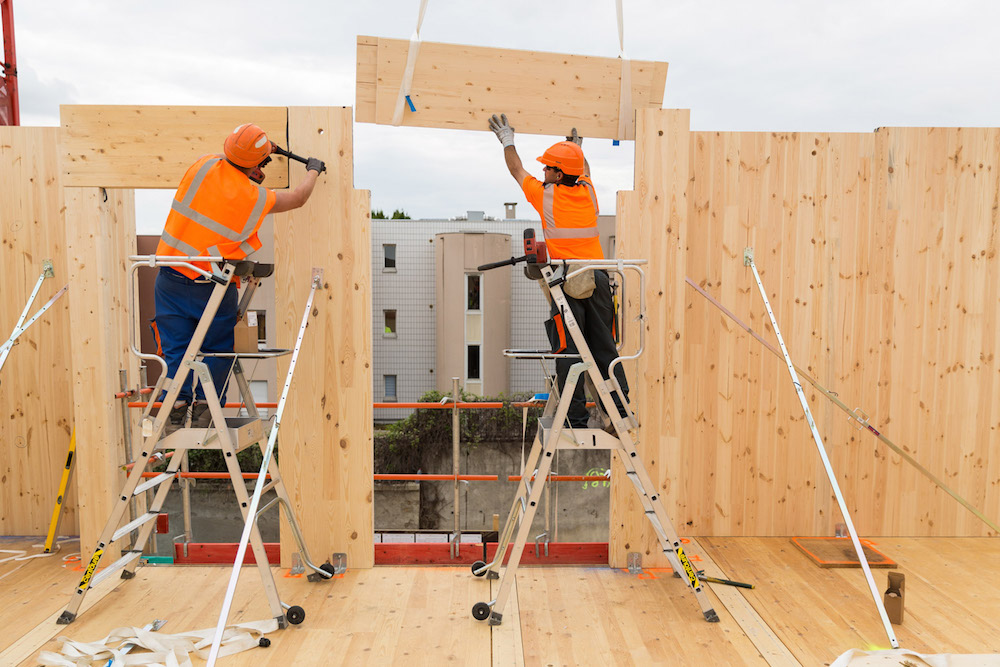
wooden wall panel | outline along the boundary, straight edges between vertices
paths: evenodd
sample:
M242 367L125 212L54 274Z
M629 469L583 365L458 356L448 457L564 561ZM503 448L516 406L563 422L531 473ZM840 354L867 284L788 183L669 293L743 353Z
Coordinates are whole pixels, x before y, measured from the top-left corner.
M261 126L273 141L287 149L287 111L283 107L126 106L64 105L61 109L63 164L63 185L68 186L139 188L176 188L187 168L204 154L222 154L224 138L239 124L253 122ZM288 166L285 158L274 156L274 161L266 169L268 188L282 188L288 185Z
M999 378L994 356L1000 347L996 323L998 301L996 244L1000 129L882 129L872 134L755 133L690 132L687 184L686 274L772 343L776 342L750 271L742 265L742 248L751 247L792 359L850 407L862 407L874 425L996 521L1000 517ZM665 449L677 430L649 409L671 412L671 403L640 401L643 441L661 443L656 455L676 463L668 478L679 487L665 498L682 535L830 535L841 518L784 364L689 287L683 299L680 455ZM854 422L806 382L802 383L856 526L866 535L986 535L987 527ZM675 136L658 132L639 135L636 158L636 193L620 193L657 205L657 191L683 179L647 156L666 153ZM645 224L649 211L620 208L618 237L624 253L671 261L661 246L666 227ZM648 290L652 326L678 314L652 312L668 306L651 280ZM672 340L653 336L646 363L663 368L663 348L673 348ZM611 527L632 525L613 502ZM612 538L612 561L625 556L614 552L637 533Z
M683 397L679 381L684 372L683 307L684 302L685 248L688 232L687 184L690 137L690 115L688 110L648 110L637 111L636 174L635 200L625 203L628 211L634 212L628 221L619 216L617 235L621 257L650 259L646 268L646 351L636 373L630 379L630 401L640 416L641 426L638 450L667 507L685 506L689 500L681 495L677 482L686 459L681 443ZM612 466L611 521L609 539L612 566L623 567L628 551L642 552L644 566L662 566L666 562L658 553L655 535L645 519L640 505L620 463L615 459Z
M64 294L37 322L21 336L0 371L0 535L38 535L47 532L70 439L73 420L70 380L70 350L69 294ZM42 260L52 260L55 275L43 283L27 317L31 316L68 282L57 143L58 128L0 127L0 318L0 343L7 340L42 272ZM76 485L71 485L64 506L61 535L76 534Z
M119 468L125 461L120 403L112 397L120 388L119 369L127 369L129 378L138 378L138 363L129 352L128 327L132 321L129 307L128 268L127 257L136 252L133 190L107 190L103 188L66 188L66 239L71 290L70 308L71 346L73 370L72 385L77 442L76 478L80 518L81 553L85 561L91 557L98 537L109 516L117 493L124 481L124 475ZM114 558L117 551L109 549L103 559Z
M629 140L635 136L633 119L628 120L625 136L619 137L619 110L622 65L619 59L424 42L419 46L410 95L417 112L404 111L402 126L486 130L489 116L503 111L519 133L559 135L575 125L582 136ZM409 49L409 41L370 37L358 37L357 121L391 125ZM661 107L667 71L667 63L632 60L631 64L632 106L635 110ZM376 43L375 64L373 68L373 47Z
M373 530L373 421L372 404L370 282L370 199L367 191L353 190L352 110L348 108L290 108L289 113L289 137L296 150L326 160L327 172L321 176L309 202L303 208L275 217L275 244L279 347L292 347L307 296L313 267L324 269L323 289L318 291L282 424L279 461L313 557L321 562L333 552L347 552L349 567L371 567L374 563ZM282 530L282 560L287 563L295 546L290 532ZM303 177L304 169L296 164L291 171L293 184ZM288 360L279 369L279 377L284 377Z

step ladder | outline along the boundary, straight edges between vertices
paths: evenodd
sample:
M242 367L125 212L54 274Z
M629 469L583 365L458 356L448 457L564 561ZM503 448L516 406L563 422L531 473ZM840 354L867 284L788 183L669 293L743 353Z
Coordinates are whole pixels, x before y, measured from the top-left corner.
M135 346L134 328L130 327L132 352L142 359L159 362L163 369L152 396L157 398L164 389L166 394L156 415L150 416L155 400L150 400L141 417L141 437L133 444L133 466L98 541L92 557L67 606L57 620L57 624L69 624L75 620L88 591L119 571L121 579L131 579L172 485L191 449L214 449L222 451L232 485L246 524L251 526L249 539L272 616L281 628L302 622L305 613L300 607L284 604L279 596L257 523L258 516L276 503L282 506L304 562L312 571L308 578L312 581L331 579L336 569L328 563L318 567L311 561L277 464L270 454L273 447L272 429L277 428L316 289L321 285L314 270L312 288L294 350L268 350L253 354L237 353L209 354L201 352L201 346L233 277L245 277L249 284L238 307L242 315L259 280L273 273L273 266L213 257L131 256L132 272L140 267L173 266L191 269L213 281L214 288L174 378L168 378L166 362L160 356L141 353ZM243 371L240 358L264 358L280 356L293 353L285 385L285 391L273 422L262 421ZM207 428L190 427L191 413L189 408L186 427L164 436L169 413L182 387L195 375L202 383L213 424ZM205 359L212 356L232 358L232 371L248 416L226 417L223 412L223 400L214 384ZM261 487L261 478L251 504L236 454L242 450L266 442L268 446L260 474L270 475L270 481ZM153 489L155 493L146 511L130 521L122 523L132 498ZM165 471L144 481L143 474L149 465L162 459L153 455L166 450L174 450ZM111 544L128 542L119 558L98 572L98 563ZM277 497L262 509L254 512L261 493L274 489ZM210 261L221 267L212 273L195 266L193 261ZM240 557L234 569L243 565ZM129 281L134 291L135 278Z
M608 449L616 452L641 502L645 515L653 527L662 550L675 572L694 593L706 621L718 622L719 618L687 555L638 452L638 422L615 377L614 367L623 361L640 357L644 343L645 327L640 325L639 349L634 355L617 357L608 369L609 380L604 380L562 291L565 281L587 270L612 270L620 276L624 293L626 269L638 273L640 299L639 318L641 323L645 314L645 276L640 267L646 260L571 260L550 264L536 262L536 256L528 252L525 257L511 259L508 263L527 262L526 274L535 278L549 299L561 313L565 327L577 347L579 355L562 355L541 351L508 350L504 354L513 358L553 359L570 356L580 360L570 368L563 391L550 391L532 446L492 562L477 561L471 568L475 576L501 580L495 600L475 603L471 614L477 620L489 620L489 625L500 625L534 516L551 469L555 452L560 449ZM615 436L602 429L583 429L564 426L576 385L585 381L603 412L602 416L614 425ZM508 566L500 573L504 555L512 543ZM622 417L614 401L619 398L626 414Z

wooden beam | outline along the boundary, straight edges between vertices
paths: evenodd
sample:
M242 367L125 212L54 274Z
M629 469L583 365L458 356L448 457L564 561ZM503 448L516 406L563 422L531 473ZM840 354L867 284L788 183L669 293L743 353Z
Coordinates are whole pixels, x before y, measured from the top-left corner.
M410 95L417 112L404 111L402 126L487 130L487 119L494 113L505 113L518 133L561 135L575 126L582 136L621 139L634 138L634 120L628 119L625 136L618 136L622 63L619 59L424 42L420 43ZM369 37L358 37L357 121L391 124L406 63L409 41ZM662 102L668 63L632 60L631 65L632 109L659 108Z
M70 382L69 295L62 296L34 325L18 338L0 373L0 535L44 535L49 524L70 439L73 417ZM58 128L0 127L0 318L0 343L7 341L42 273L43 260L52 260L55 276L44 280L27 316L31 317L68 282L63 217L63 191L60 186L57 144ZM71 487L66 499L60 533L71 536L77 531L75 488Z
M203 154L222 154L224 138L237 126L249 121L260 125L274 142L287 148L287 113L285 107L129 106L63 105L61 109L62 139L62 177L64 186L148 188L176 188L186 170ZM275 155L274 160L265 170L267 187L282 188L288 185L287 160Z
M373 433L370 280L370 193L353 189L352 109L348 108L289 108L289 137L296 150L325 160L327 167L305 207L275 217L276 294L279 347L292 347L315 268L323 270L323 281L314 304L283 421L279 460L311 555L321 562L334 552L347 552L349 567L372 567L374 562L373 531ZM283 562L288 563L295 544L288 530L281 530ZM304 176L304 167L295 164L291 170L293 185ZM278 378L284 377L288 362L279 365Z
M109 518L117 493L124 482L124 475L118 467L124 463L122 419L119 402L112 397L120 388L119 369L128 369L129 378L138 378L138 362L129 352L128 326L139 326L131 317L128 256L136 252L134 192L130 190L106 190L102 188L67 188L66 193L66 239L71 287L70 316L74 406L77 443L75 477L78 490L81 556L84 562L90 559L101 531ZM109 549L103 556L105 564L115 557L116 550Z

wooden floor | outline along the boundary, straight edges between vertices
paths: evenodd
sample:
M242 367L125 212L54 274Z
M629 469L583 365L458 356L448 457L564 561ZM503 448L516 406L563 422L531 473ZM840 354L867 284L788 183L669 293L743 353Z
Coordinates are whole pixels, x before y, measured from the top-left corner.
M818 569L785 538L700 538L688 550L709 575L756 583L754 591L710 584L711 596L722 622L706 624L692 594L668 572L648 572L638 576L602 567L532 567L519 571L514 599L504 612L504 624L494 627L471 619L472 604L495 598L497 583L472 577L468 567L385 567L349 571L331 582L311 583L275 572L283 600L306 609L306 622L272 634L272 646L248 651L219 661L226 665L460 664L465 665L631 665L674 664L827 665L846 650L890 647L860 569ZM54 623L82 573L58 556L0 565L0 665L35 665L39 650L55 650L58 634L85 641L98 640L114 628L167 618L166 633L214 627L228 579L228 568L146 566L129 583L114 579L91 592L78 620L66 628ZM901 647L924 653L1000 654L1000 538L887 538L874 541L906 574L905 624L894 627ZM270 616L254 569L245 569L233 608L232 622L259 620ZM30 549L31 542L0 537L0 549ZM887 571L875 570L876 584L884 590Z

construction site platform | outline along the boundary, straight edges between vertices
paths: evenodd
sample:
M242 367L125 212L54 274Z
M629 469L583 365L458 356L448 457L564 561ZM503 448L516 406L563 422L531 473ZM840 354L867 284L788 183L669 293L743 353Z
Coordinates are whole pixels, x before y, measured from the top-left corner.
M605 567L533 566L519 570L515 592L499 627L477 622L469 616L473 603L494 597L498 582L473 577L468 566L420 566L350 569L326 583L314 584L275 568L275 579L283 597L306 609L305 623L269 634L273 644L219 660L224 665L305 665L428 664L501 665L679 664L824 665L849 649L890 648L862 575L858 569L823 569L816 566L786 538L705 538L691 539L688 552L705 575L755 583L754 591L708 583L711 598L722 622L706 624L683 583L662 569L637 575ZM54 623L65 605L66 591L80 580L79 561L62 562L62 555L78 550L76 542L66 542L54 557L0 563L0 665L33 665L40 650L56 650L58 634L82 641L96 641L118 626L142 626L156 618L166 619L165 634L214 627L228 579L228 567L144 565L127 586L114 577L96 587L86 599L81 617L68 627ZM901 647L923 653L1000 654L996 620L1000 615L1000 538L871 538L878 548L896 560L907 579L904 624L894 626ZM244 572L245 583L237 588L230 623L267 619L270 610L251 572ZM0 549L26 549L30 555L39 538L0 538ZM885 589L885 570L875 572L876 583Z

